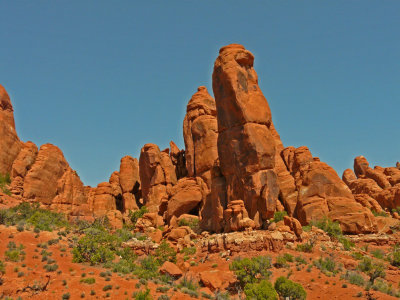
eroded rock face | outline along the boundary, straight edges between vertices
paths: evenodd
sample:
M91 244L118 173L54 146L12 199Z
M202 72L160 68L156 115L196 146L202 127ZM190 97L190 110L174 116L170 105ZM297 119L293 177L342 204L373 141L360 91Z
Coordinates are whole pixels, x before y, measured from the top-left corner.
M181 178L186 177L188 173L186 167L186 155L185 150L180 150L177 146L172 140L170 143L170 157L175 169L176 176L178 180Z
M203 174L209 171L213 166L215 161L218 157L217 143L218 133L218 129L216 115L216 108L214 99L209 94L207 90L204 86L200 86L195 94L191 98L187 106L187 111L183 125L184 138L186 151L186 164L188 172L188 176L193 177L200 176L210 184L210 174Z
M363 156L357 156L354 161L354 168L357 178L350 169L345 170L343 174L343 179L357 199L367 207L378 212L382 211L382 208L390 210L400 206L400 170L395 167L384 168L377 166L374 169L370 168L367 159Z
M178 218L181 215L189 213L197 208L197 210L203 198L203 193L201 187L195 179L189 178L181 178L178 182L171 190L171 197L168 201L166 215L167 220L169 220L174 216Z
M145 204L148 208L150 212L158 212L160 204L164 199L168 199L171 191L172 186L176 184L177 180L174 166L173 165L168 153L160 151L157 145L153 144L146 144L141 150L139 162L139 169L142 191L142 196Z
M15 129L15 124L13 112L13 107L9 96L7 92L4 87L0 84L0 173L3 174L11 173L13 162L16 158L21 149L22 146Z
M27 174L24 181L24 198L38 201L44 204L50 205L52 201L57 194L57 182L62 177L69 167L67 162L65 159L63 154L59 148L51 144L46 144L41 146L34 164Z
M11 176L13 178L19 177L24 178L29 170L30 170L36 159L38 153L38 149L36 145L32 142L29 141L25 143L22 143L22 148L12 165Z
M88 201L84 188L84 186L76 172L69 167L57 183L57 190L55 198L53 199L50 207L53 209L64 212L71 212L75 210L83 215L89 214L89 210Z
M317 159L313 158L311 153L308 148L303 146L296 149L292 147L284 150L283 155L285 162L294 178L299 192L296 215L303 226L313 220L317 220L326 216L331 219L340 223L343 231L349 233L372 232L376 230L376 221L370 210L366 209L355 200L350 190L331 167Z
M137 200L139 200L141 196L140 186L141 186L140 182L139 169L139 163L137 159L130 156L126 156L121 159L119 175L119 180L122 192L123 206L121 210L124 211L134 210L138 209Z
M257 75L253 67L254 58L253 54L240 45L234 44L222 48L214 66L213 77L213 88L217 109L218 131L218 153L221 171L226 180L228 205L231 201L241 199L249 216L255 223L258 228L274 211L279 191L276 173L274 173L276 149L275 140L270 129L272 120L269 106L257 83ZM262 193L266 186L268 190L275 191L270 193ZM269 198L264 200L264 195L268 194ZM272 202L274 207L269 207Z

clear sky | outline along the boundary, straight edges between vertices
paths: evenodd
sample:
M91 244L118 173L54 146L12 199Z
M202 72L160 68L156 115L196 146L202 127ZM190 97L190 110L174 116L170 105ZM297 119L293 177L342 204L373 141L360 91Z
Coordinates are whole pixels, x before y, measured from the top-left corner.
M128 154L139 158L140 148L146 143L157 143L161 149L168 147L169 141L174 140L180 148L184 147L182 125L187 102L199 85L205 85L212 94L211 78L214 61L220 47L232 43L241 43L255 55L255 68L259 76L259 83L271 107L274 122L285 146L307 145L313 154L334 167L341 176L343 170L352 166L354 156L365 155L372 165L393 166L400 157L400 1L242 1L187 1L71 1L0 1L0 80L11 96L15 111L17 131L23 141L31 140L37 144L52 143L60 147L72 168L76 169L84 183L93 186L108 179L112 172L119 169L120 158Z

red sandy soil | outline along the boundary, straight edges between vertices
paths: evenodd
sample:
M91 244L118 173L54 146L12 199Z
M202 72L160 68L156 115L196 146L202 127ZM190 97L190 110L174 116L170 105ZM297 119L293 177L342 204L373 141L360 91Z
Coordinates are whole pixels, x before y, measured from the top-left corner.
M105 268L83 264L73 263L71 250L68 246L67 238L63 237L59 243L48 246L47 252L52 252L51 258L55 260L59 268L54 272L48 272L42 267L47 263L41 261L41 248L36 247L40 243L45 243L52 239L58 239L57 232L41 232L37 238L33 231L18 232L14 226L7 227L0 225L0 260L6 263L6 272L3 277L4 283L0 288L0 295L12 297L14 299L20 296L24 299L61 299L63 294L70 293L70 299L80 299L82 294L85 293L85 299L98 299L102 298L117 299L132 299L132 294L145 287L135 288L139 280L113 273L110 281L106 281L104 277L99 276L100 272L107 271ZM296 263L294 262L287 268L272 268L271 282L281 275L286 276L291 271L290 279L301 284L307 292L307 299L356 299L358 292L362 293L361 298L366 299L366 293L364 289L340 279L340 274L330 278L319 271L315 266L310 273L306 271L307 265L300 265L300 270L296 270ZM233 274L229 269L229 265L234 257L228 256L223 258L219 253L210 254L206 253L197 253L187 261L183 263L183 255L179 253L177 265L184 265L188 268L187 275L195 277L201 272L213 270L221 271L229 277L235 278ZM313 253L302 253L289 249L285 249L278 253L264 251L256 252L240 253L241 257L250 257L264 255L271 256L274 263L277 256L285 253L289 253L296 257L300 255L309 263L321 256L327 256L332 250L336 262L348 261L353 259L348 252L328 249L323 252L317 245ZM22 262L7 262L4 254L10 241L21 244L25 247L26 257ZM390 266L386 271L386 279L397 290L400 280L400 269ZM43 284L47 282L46 276L50 276L50 281L46 290L35 294L32 290L23 292L22 289L37 283ZM175 291L171 288L166 294L172 299L191 299L188 295L182 294L179 290ZM163 293L155 292L158 285L148 280L148 285L155 300ZM397 298L375 291L371 291L371 295L377 299L395 299ZM89 277L95 278L96 282L91 285L80 282L84 273ZM370 245L369 251L379 248L387 252L391 248L387 246L378 246ZM212 295L214 294L207 288L203 287L199 290ZM103 291L103 286L112 285L112 289L108 291ZM18 272L23 272L24 276L18 277ZM95 291L95 295L91 296L91 290ZM193 267L188 263L194 260ZM232 299L238 299L236 294ZM357 244L357 248L362 246ZM346 288L341 285L346 284ZM359 263L354 260L355 264Z

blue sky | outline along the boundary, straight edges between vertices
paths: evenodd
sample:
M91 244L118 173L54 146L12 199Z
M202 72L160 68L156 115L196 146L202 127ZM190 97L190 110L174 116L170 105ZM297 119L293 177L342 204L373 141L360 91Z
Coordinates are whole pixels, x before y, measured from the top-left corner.
M120 158L127 154L138 158L142 145L151 142L165 149L171 139L183 148L182 124L188 100L200 85L206 85L211 93L212 68L220 47L234 42L242 44L255 54L255 68L259 76L259 83L271 107L274 122L285 146L307 145L314 155L334 167L341 176L343 170L352 166L354 157L362 154L374 165L393 166L400 157L400 1L214 1L20 1L0 1L0 83L6 87L14 103L17 131L23 141L31 140L37 144L52 143L61 148L72 168L76 169L84 183L93 186L108 179L112 172L119 169Z

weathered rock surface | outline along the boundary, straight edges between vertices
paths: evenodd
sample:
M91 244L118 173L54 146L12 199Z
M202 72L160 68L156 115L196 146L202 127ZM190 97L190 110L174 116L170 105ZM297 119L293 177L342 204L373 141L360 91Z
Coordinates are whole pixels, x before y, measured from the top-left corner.
M210 175L203 174L213 167L215 161L218 157L217 143L218 133L216 114L216 108L214 99L210 96L207 90L203 85L197 89L199 90L192 96L187 106L187 111L183 125L183 129L186 152L186 164L189 177L201 176L210 186Z
M241 199L249 216L255 223L257 227L261 226L265 220L273 214L278 197L279 189L276 173L274 172L276 151L275 140L270 130L271 122L271 114L269 106L257 83L257 75L253 67L254 58L253 54L240 45L234 44L221 48L220 53L215 62L213 74L213 88L217 109L218 131L218 154L220 162L221 172L226 179L228 206L231 201ZM262 193L266 186L269 192ZM268 199L263 198L267 193ZM270 207L273 202L274 207Z
M50 205L57 193L57 182L62 177L69 167L67 162L65 159L63 154L59 148L51 144L46 144L41 146L34 164L27 174L24 181L24 198L38 201L44 204Z
M178 182L171 190L171 197L168 201L166 216L167 220L170 220L173 216L178 217L184 214L189 213L197 208L198 212L198 207L203 199L203 195L201 187L195 179L189 178L181 178Z
M400 169L393 167L384 168L377 166L374 169L370 168L367 159L363 156L357 156L354 161L354 168L356 177L350 169L345 170L342 177L344 181L358 200L363 201L365 206L377 212L381 212L382 208L391 211L391 210L400 206Z
M145 204L148 208L150 212L158 212L160 204L164 199L168 199L173 185L177 184L175 169L168 154L160 151L157 145L151 144L146 144L141 150L139 162L139 170L141 183L142 195Z
M328 165L314 158L308 148L303 146L296 149L292 147L285 149L283 155L285 162L294 178L299 192L296 215L303 226L313 220L320 219L325 216L335 221L339 221L344 232L352 233L363 232L372 232L376 231L376 221L370 210L366 209L355 200L350 190L343 181L341 181L336 172Z
M14 161L20 151L22 146L15 129L15 124L13 112L13 107L9 96L7 92L4 87L0 84L0 174L4 174L11 173L13 161Z

